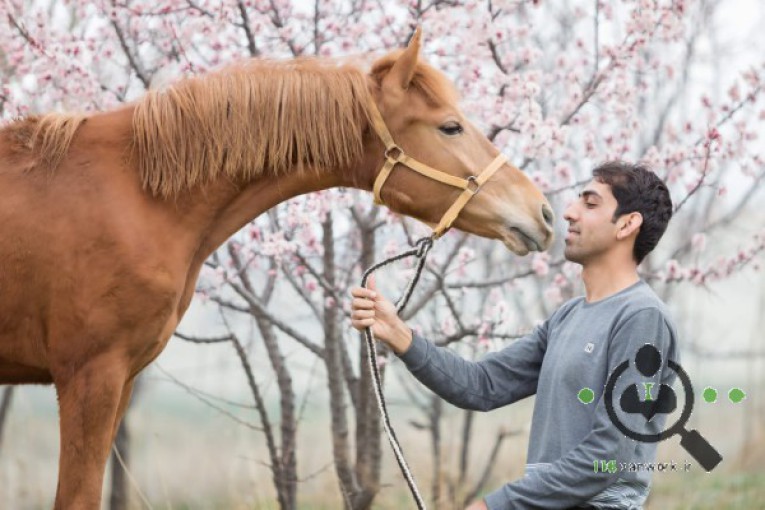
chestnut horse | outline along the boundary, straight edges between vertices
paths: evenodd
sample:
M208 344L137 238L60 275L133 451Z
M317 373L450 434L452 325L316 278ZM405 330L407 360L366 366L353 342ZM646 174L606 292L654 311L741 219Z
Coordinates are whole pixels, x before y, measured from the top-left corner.
M136 375L162 352L191 301L202 263L230 236L265 211L292 197L341 185L370 191L384 159L385 146L371 126L370 101L374 101L394 140L409 156L461 179L487 166L500 152L459 112L453 87L442 74L419 60L419 30L406 49L378 59L367 74L355 66L318 59L301 59L285 62L249 61L200 77L183 80L163 91L152 91L135 103L111 111L85 116L54 114L17 120L0 130L0 374L0 384L53 383L57 391L60 417L59 477L55 509L99 509L104 469L114 436L127 405ZM505 162L459 214L453 227L487 238L501 239L509 249L520 255L548 248L552 240L552 213L545 198L522 172ZM382 190L381 198L392 210L435 225L460 190L397 165Z

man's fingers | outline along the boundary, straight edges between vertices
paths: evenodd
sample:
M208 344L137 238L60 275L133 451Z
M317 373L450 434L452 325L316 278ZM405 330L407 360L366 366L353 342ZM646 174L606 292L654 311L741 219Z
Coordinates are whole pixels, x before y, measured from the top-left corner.
M354 287L351 292L352 296L358 298L364 298L373 299L376 297L376 293L374 291L361 287Z
M359 298L355 298L352 302L352 307L355 309L374 309L375 305L374 301L367 299Z
M375 320L373 318L371 319L356 319L352 320L352 324L354 328L358 329L362 329L374 325Z
M375 316L375 311L373 310L367 310L357 309L352 312L352 318L357 319L363 319L374 318Z
M355 298L352 301L351 325L358 330L362 330L368 327L375 325L375 299L377 295L375 291L364 287L353 287L350 294ZM374 283L371 284L372 288L374 288Z

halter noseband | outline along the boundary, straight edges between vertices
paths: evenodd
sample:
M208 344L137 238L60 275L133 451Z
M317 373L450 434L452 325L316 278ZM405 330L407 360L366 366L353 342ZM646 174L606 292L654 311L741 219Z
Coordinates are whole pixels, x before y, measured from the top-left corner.
M476 176L472 175L466 178L457 177L426 165L407 155L394 141L374 101L370 101L370 109L373 127L385 145L385 161L381 170L375 180L373 187L375 204L383 205L381 194L382 188L396 164L399 163L425 176L438 181L464 190L445 213L436 227L433 231L432 239L438 239L446 232L468 201L479 191L481 187L507 160L501 152Z

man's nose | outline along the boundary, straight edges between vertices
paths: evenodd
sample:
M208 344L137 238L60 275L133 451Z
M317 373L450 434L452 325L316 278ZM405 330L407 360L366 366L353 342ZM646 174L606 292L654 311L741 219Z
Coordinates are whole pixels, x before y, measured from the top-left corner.
M574 218L573 204L569 204L564 211L563 218L567 221L571 222Z

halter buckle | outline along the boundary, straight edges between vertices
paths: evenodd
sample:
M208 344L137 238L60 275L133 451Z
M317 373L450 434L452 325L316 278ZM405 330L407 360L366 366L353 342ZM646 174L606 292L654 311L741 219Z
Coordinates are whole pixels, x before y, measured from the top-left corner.
M403 149L398 146L394 144L385 149L384 156L385 158L390 160L397 161L404 153ZM392 152L397 152L395 156L392 156Z
M466 189L470 191L473 195L477 194L480 189L481 189L481 185L477 183L477 177L472 175L468 177L467 178L467 183Z

